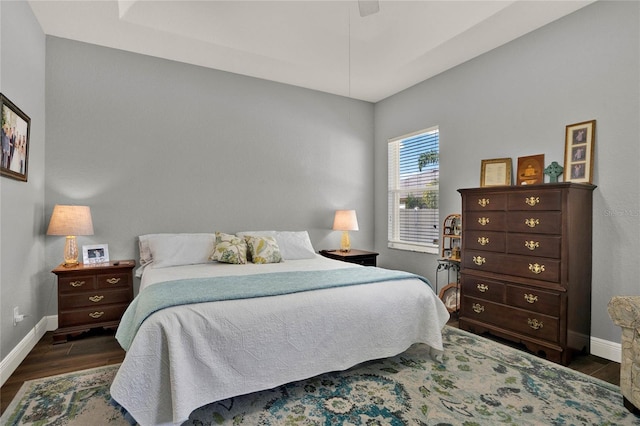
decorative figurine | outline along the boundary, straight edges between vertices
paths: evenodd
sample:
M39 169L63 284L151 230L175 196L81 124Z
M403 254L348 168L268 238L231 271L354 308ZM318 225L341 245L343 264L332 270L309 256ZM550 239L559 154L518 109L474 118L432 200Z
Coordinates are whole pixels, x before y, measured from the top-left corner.
M548 167L544 169L544 174L549 176L550 178L550 183L557 183L558 181L558 176L560 176L563 172L563 167L558 164L558 163L554 161Z

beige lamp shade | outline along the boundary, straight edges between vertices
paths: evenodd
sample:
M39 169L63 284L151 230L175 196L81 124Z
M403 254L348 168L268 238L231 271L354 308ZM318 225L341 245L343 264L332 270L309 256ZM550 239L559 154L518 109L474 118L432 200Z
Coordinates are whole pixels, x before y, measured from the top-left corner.
M336 210L335 214L333 226L333 230L348 231L355 231L359 230L357 218L355 210Z
M55 205L46 235L59 235L66 236L64 252L64 266L70 267L78 264L78 256L79 254L76 239L76 235L93 235L94 233L90 209L88 206Z
M64 205L55 205L46 235L78 236L79 235L94 235L90 207L86 206Z
M334 218L333 230L343 231L341 239L340 251L345 252L350 252L351 247L349 231L355 231L359 230L356 213L355 210L336 210Z

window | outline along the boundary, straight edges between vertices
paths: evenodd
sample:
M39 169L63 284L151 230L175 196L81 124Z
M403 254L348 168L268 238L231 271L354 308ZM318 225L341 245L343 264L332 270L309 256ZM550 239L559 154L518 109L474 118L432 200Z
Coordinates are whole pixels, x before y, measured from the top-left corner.
M439 191L439 130L437 126L419 132L389 140L388 153L388 247L407 250L434 253L438 253L439 229L439 211L438 207Z

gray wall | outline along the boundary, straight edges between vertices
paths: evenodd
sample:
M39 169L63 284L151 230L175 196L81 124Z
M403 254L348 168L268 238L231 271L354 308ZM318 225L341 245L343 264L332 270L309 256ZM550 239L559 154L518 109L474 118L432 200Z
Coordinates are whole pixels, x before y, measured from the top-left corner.
M340 234L331 230L335 209L356 208L361 231L351 233L354 247L373 249L373 104L262 80L58 38L47 37L47 138L46 201L48 221L54 204L85 204L91 206L96 235L78 238L79 245L108 243L111 259L135 258L138 234L161 232L230 232L261 229L308 230L316 250L338 247ZM61 261L64 237L47 237L46 264L55 265Z
M0 176L0 354L3 359L23 338L47 312L52 289L43 278L45 244L43 234L44 208L45 74L45 37L26 2L0 2L0 91L31 118L28 172L27 183ZM13 327L13 306L18 306L22 312L31 315Z
M639 78L640 2L598 2L547 26L376 104L375 111L375 247L381 254L382 266L391 266L433 276L435 256L386 249L387 139L435 125L440 125L441 154L440 185L441 215L462 211L457 188L479 187L481 159L512 157L515 169L518 157L545 153L545 162L564 164L564 135L565 125L593 119L597 120L595 151L594 182L598 187L594 193L592 332L594 337L615 342L620 342L620 329L613 325L607 314L607 303L613 295L639 294L640 209Z

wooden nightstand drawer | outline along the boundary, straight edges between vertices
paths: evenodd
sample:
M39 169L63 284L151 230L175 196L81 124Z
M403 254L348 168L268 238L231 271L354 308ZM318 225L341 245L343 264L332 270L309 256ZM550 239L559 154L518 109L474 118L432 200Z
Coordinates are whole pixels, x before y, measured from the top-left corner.
M131 273L113 273L111 274L97 275L97 288L109 288L128 287L130 283L131 277Z
M131 295L129 289L114 290L99 290L77 294L68 294L61 296L59 310L63 311L64 310L74 309L87 306L100 306L109 304L126 303L128 304L131 300Z
M59 312L59 321L63 322L66 326L73 326L82 325L92 329L93 325L97 326L103 323L113 321L119 321L127 307L129 304L121 304L119 305L109 305L63 311Z
M322 256L333 259L364 266L377 266L377 259L378 253L361 250L353 249L348 252L342 252L338 250L334 250L330 251L326 250L322 250L318 253L322 255Z
M63 293L70 292L81 292L85 291L89 289L94 289L95 287L96 278L95 275L74 275L67 277L60 277L58 280L58 290Z

